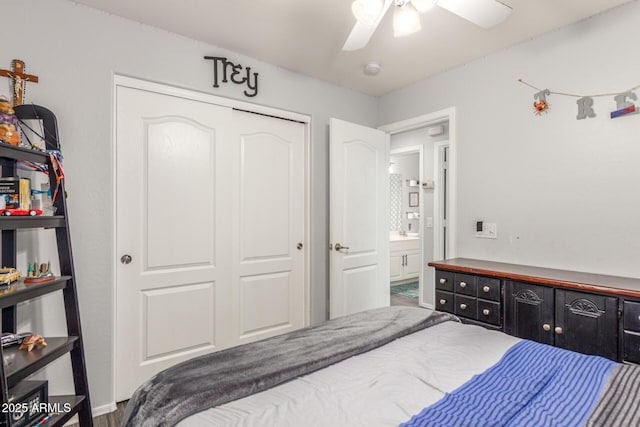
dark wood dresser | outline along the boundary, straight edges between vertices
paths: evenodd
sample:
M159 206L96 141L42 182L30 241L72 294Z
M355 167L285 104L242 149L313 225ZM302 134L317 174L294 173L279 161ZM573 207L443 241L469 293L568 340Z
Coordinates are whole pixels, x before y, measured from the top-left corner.
M436 309L456 314L465 322L503 331L508 334L588 354L595 354L619 361L640 363L640 279L587 273L462 258L455 258L441 261L429 262L429 266L436 268Z

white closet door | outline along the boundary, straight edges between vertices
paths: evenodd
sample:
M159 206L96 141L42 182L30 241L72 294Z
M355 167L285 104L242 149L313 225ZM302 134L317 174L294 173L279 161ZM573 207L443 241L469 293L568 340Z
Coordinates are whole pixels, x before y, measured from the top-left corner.
M228 321L231 317L231 259L229 247L231 240L231 187L228 179L232 170L230 148L232 144L227 131L232 117L231 109L184 98L124 87L116 87L116 145L117 261L116 396L118 400L127 399L142 382L161 370L183 360L229 346L234 339L228 329Z
M306 292L305 188L306 131L305 124L243 112L191 98L191 92L176 90L147 90L116 86L116 249L117 257L116 398L126 400L140 384L161 370L192 357L306 326L309 311Z
M238 242L232 252L234 273L233 284L235 327L237 343L244 343L293 330L305 326L307 306L305 292L305 196L305 125L297 122L234 110L233 121L236 130L234 134L234 164L239 165L229 181L233 190L233 241Z

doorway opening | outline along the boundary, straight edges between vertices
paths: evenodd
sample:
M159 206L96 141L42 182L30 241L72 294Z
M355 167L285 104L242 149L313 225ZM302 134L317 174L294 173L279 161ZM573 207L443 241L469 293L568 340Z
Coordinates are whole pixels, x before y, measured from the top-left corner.
M456 219L455 192L456 188L455 169L456 148L455 117L455 107L447 109L384 126L379 129L390 134L390 158L399 154L419 153L420 159L419 186L409 188L411 193L418 193L412 196L419 206L409 207L401 213L405 220L403 233L410 233L416 228L409 229L409 217L418 223L419 254L418 259L418 294L417 305L427 308L435 308L435 273L432 268L427 266L428 262L455 256L455 223ZM407 253L403 253L399 259L390 257L390 266L393 271L394 263L400 262L400 266L406 268L410 261ZM403 285L407 282L395 282L393 274L390 274L390 283ZM394 250L390 232L390 254ZM392 296L392 305L398 300ZM392 174L394 165L390 165Z
M424 241L423 218L424 199L422 189L424 162L422 145L417 145L399 148L394 148L394 138L392 137L390 154L389 177L390 184L389 188L390 224L389 230L390 266L390 299L391 305L397 305L418 306L421 277L421 266L423 245Z

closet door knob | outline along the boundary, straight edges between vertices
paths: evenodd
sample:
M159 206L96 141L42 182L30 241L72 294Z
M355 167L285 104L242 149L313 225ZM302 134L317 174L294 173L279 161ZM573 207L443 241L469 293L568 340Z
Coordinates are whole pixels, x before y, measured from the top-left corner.
M561 327L557 327L554 329L555 333L559 335L563 333L563 329Z
M132 262L132 258L130 255L126 254L120 258L121 263L124 264L129 264Z
M447 301L445 300L447 299L440 299L439 302L441 305L445 305Z
M349 249L349 247L341 245L340 243L336 243L335 245L335 249L336 251L340 251L344 249Z
M298 250L302 250L303 248L303 243L298 243L297 246L296 246Z
M463 281L461 282L460 283L460 287L462 288L466 288L467 284L467 283Z
M484 308L483 313L485 316L489 316L490 312L490 310L489 309L485 309Z
M551 326L548 324L543 324L543 330L548 331L552 330L551 329Z
M467 305L463 303L464 304L460 304L460 306L459 306L461 310L465 310L467 307Z
M484 292L487 293L490 291L490 287L488 286L484 286L483 289Z
M443 278L440 278L439 281L442 285L443 284L447 282L447 279Z

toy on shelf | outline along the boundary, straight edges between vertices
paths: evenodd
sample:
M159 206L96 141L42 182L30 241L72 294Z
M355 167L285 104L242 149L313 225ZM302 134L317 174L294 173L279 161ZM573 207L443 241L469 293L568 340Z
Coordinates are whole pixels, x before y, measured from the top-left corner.
M34 334L30 335L23 339L18 349L19 350L26 349L29 353L35 347L42 346L46 348L47 344L42 336Z
M26 283L33 283L49 281L56 279L50 269L50 263L46 263L39 264L36 262L28 265L27 275L24 281Z
M26 332L24 333L15 333L17 334L9 333L2 333L0 340L1 340L1 345L3 348L15 345L21 344L24 339L31 335L33 335L32 332Z
M20 135L17 128L18 124L18 120L15 114L11 104L6 98L0 96L0 141L16 146L18 146L20 142Z
M19 271L14 268L2 267L4 268L0 268L0 286L9 286L13 282L19 279L21 275Z
M38 209L0 209L0 215L3 216L31 216L42 215L42 210Z

